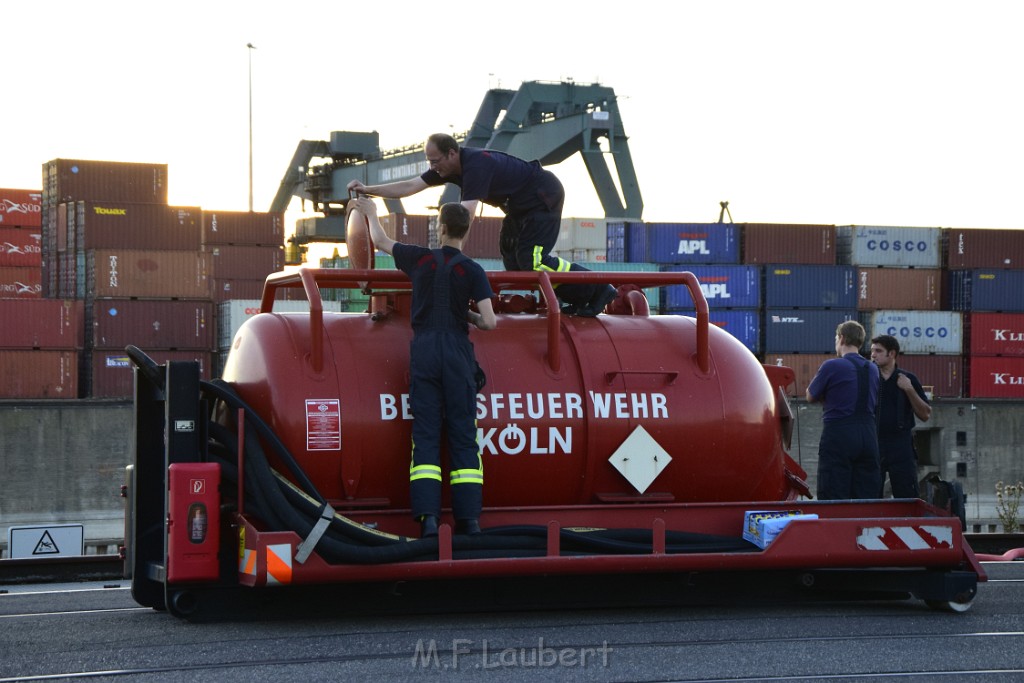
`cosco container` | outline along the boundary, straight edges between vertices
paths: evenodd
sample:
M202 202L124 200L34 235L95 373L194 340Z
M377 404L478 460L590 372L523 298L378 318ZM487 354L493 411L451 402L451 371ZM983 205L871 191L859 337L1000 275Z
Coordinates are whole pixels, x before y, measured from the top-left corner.
M1024 270L1007 270L993 269L959 270L949 271L950 309L962 311L1024 312Z
M84 341L83 302L63 299L0 299L0 348L13 349L48 349L59 350L82 349Z
M152 251L99 249L86 251L86 298L158 298L209 299L209 289L207 255L193 251Z
M976 229L960 229L948 228L943 231L943 246L946 267L951 270L960 269L989 268L1024 268L1024 230Z
M842 226L837 228L837 256L840 263L861 266L886 266L928 268L940 268L942 264L941 228L872 226Z
M93 348L123 348L130 344L143 348L188 349L212 350L214 337L213 303L204 301L97 299L89 309L88 332L88 347Z
M793 370L795 375L795 382L785 389L788 397L804 398L806 390L810 382L814 377L821 365L825 361L836 357L835 353L807 354L793 354L771 353L765 354L764 365L771 365L784 366Z
M857 268L857 306L859 310L897 309L920 310L939 310L941 301L942 271L938 269L916 268Z
M950 398L963 396L964 372L963 357L959 355L909 355L901 353L897 359L897 366L916 375L927 391L930 386L933 397Z
M41 267L42 257L41 232L39 228L12 227L0 227L0 267Z
M688 271L695 274L710 309L737 308L759 308L761 304L760 284L761 270L760 266L742 265L697 265L663 267L664 271L677 272ZM688 311L695 310L695 305L686 285L670 285L665 287L665 311Z
M79 352L74 350L0 350L0 398L8 399L12 398L29 399L78 399L78 366Z
M766 309L764 315L764 346L766 354L809 353L835 353L835 335L837 326L846 320L857 320L857 312L852 308L847 309L798 309Z
M41 191L35 190L0 188L0 227L16 227L37 228L41 227L42 197Z
M967 396L973 398L1001 398L1024 399L1024 357L992 356L968 356L967 361L968 389Z
M639 260L662 264L739 264L740 230L735 224L647 223L645 227L646 239L646 253L644 258L637 259L638 249L632 250L629 261Z
M746 223L742 226L743 244L742 262L749 264L762 264L781 263L831 265L836 264L836 229L834 225L774 224Z
M202 244L233 244L256 245L284 245L284 215L280 212L250 212L205 210L203 213L201 237Z
M963 347L962 315L958 312L940 311L883 310L867 314L862 322L865 327L868 343L873 336L890 335L898 340L902 353L913 354L961 354Z
M855 308L857 304L856 274L853 266L830 266L790 264L764 265L765 283L765 307L782 308Z
M965 315L965 324L968 350L971 355L1006 356L1024 356L1024 314L988 313L970 313Z

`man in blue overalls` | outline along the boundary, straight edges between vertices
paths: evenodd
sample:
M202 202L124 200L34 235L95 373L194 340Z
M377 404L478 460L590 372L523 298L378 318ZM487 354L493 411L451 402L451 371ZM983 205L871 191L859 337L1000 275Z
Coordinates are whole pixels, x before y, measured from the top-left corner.
M410 276L412 284L412 320L413 338L410 349L410 406L413 418L410 493L413 518L421 522L421 536L436 536L441 509L442 473L440 459L442 428L447 432L453 514L456 522L455 534L480 534L479 520L482 504L483 467L478 445L476 424L477 366L473 346L468 337L468 323L486 331L497 327L491 299L493 293L482 267L461 253L462 241L469 227L470 215L461 204L452 203L441 206L438 222L438 234L441 248L436 250L397 242L387 237L378 219L374 202L364 196L355 200L355 208L367 217L374 246L395 257L395 266ZM471 300L476 303L477 311L469 310Z
M878 398L879 380L878 366L860 355L859 351L865 340L865 330L857 321L847 321L838 325L835 340L836 358L825 361L807 388L806 397L809 402L823 401L823 429L819 444L817 482L818 500L877 498L881 485L881 476L875 412Z

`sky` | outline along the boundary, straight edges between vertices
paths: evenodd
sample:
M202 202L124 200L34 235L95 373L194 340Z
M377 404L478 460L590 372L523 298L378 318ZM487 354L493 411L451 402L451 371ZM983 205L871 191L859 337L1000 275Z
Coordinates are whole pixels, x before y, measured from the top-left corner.
M1024 40L1024 4L1013 0L844 2L822 0L560 1L538 5L473 1L361 3L315 0L300 3L179 0L174 3L53 1L4 5L0 51L0 187L40 189L42 164L56 158L167 163L170 204L246 211L249 199L249 101L251 68L254 210L267 210L300 139L326 140L334 130L377 131L384 150L421 143L430 132L466 131L489 87L516 89L524 80L599 83L615 91L644 203L644 221L715 222L725 200L735 221L938 227L1024 228L1016 198L1024 185ZM591 217L604 214L578 154L553 168L568 188L564 216ZM409 213L425 213L436 198L424 193L405 202ZM299 216L295 199L287 219Z

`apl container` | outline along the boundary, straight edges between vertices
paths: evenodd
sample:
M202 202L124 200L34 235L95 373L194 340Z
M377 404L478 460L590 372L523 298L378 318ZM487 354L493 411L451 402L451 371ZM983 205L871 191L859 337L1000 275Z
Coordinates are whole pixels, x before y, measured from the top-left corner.
M11 349L42 349L61 350L82 349L84 342L83 302L63 299L0 299L0 348Z
M41 267L42 259L41 232L39 228L23 227L0 227L0 267Z
M836 263L836 230L835 225L769 224L746 223L742 226L743 242L743 253L742 262L749 264L764 264L779 263L831 265Z
M89 313L88 344L90 348L123 348L129 344L144 348L189 349L212 350L214 337L213 303L205 301L99 299L94 301Z
M843 226L837 228L837 255L840 263L862 266L888 266L926 268L940 268L942 264L941 228L872 226Z
M879 335L891 335L899 341L901 352L909 354L961 354L963 347L962 315L958 312L937 311L885 310L872 312L862 320L866 330L868 340Z
M941 301L942 271L938 269L920 268L881 268L877 267L865 268L857 268L857 308L862 311L886 309L925 310L939 310Z
M967 396L973 398L1001 398L1024 399L1024 357L969 356L967 360L968 388Z
M857 304L856 273L852 266L783 264L785 265L764 265L765 285L765 308L855 308Z
M697 277L710 309L736 308L755 309L761 307L761 270L760 266L744 265L696 265L692 266L674 266L662 267L665 272L691 272ZM694 302L685 285L670 285L665 287L665 311L695 311Z
M734 224L647 223L646 228L646 258L636 259L636 251L630 254L630 261L642 260L662 264L739 264L740 229Z
M846 309L766 309L764 317L765 354L810 353L814 354L835 353L835 340L836 328L844 321L857 319L857 312L852 308Z
M955 270L949 272L950 308L954 310L963 311L1024 312L1024 270L982 269L973 270Z
M22 227L37 228L41 227L41 206L42 194L40 190L0 188L0 227Z
M1024 230L974 229L960 229L948 228L943 231L943 239L946 265L948 269L1001 268L1024 268Z
M990 313L970 313L965 315L965 325L969 351L972 356L1024 356L1024 314Z

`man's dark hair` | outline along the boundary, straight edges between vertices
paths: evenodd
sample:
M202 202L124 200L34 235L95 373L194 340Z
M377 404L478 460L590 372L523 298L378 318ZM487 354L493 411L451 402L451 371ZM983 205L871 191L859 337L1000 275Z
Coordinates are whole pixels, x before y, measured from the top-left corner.
M900 349L899 341L894 337L890 335L880 335L871 339L871 344L877 344L883 347L887 352L891 352L895 351L898 356Z
M444 204L440 208L439 219L439 223L445 225L447 229L447 234L454 239L462 239L468 231L470 226L470 215L468 211L462 204L453 202Z
M459 145L455 139L450 135L442 133L436 133L429 136L427 142L435 145L439 152L446 156L451 151L459 151Z

